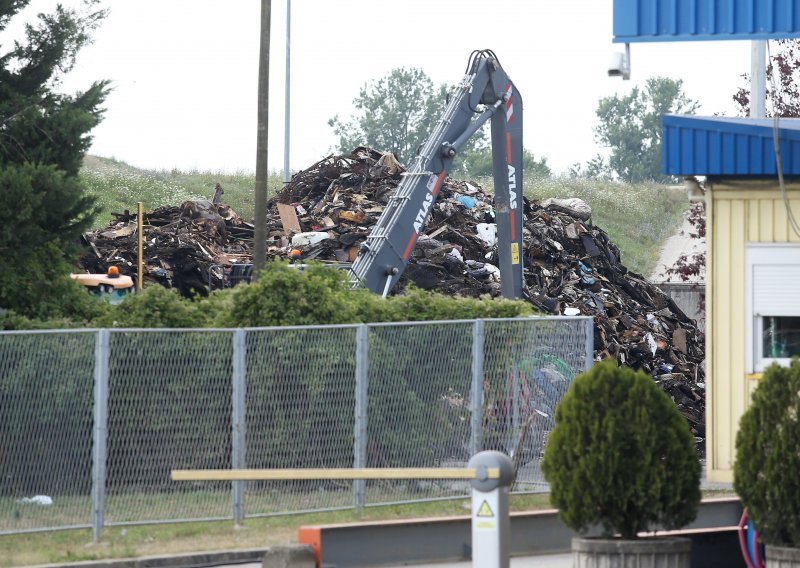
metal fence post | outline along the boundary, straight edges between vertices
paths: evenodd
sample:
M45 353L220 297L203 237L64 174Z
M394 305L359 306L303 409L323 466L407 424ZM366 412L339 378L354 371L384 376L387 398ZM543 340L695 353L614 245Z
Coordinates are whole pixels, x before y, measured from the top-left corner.
M585 339L586 359L586 371L590 370L594 362L594 340L593 342L594 327L593 318L590 317L586 319Z
M367 413L368 401L368 365L369 329L366 324L360 324L357 330L356 347L356 371L355 404L354 447L354 468L367 468L367 427L368 417ZM358 509L364 508L365 500L365 492L366 480L353 480L354 506Z
M485 343L484 320L478 319L473 322L472 337L472 378L470 402L471 421L470 456L474 456L483 449L483 388L484 366L484 347Z
M231 439L232 444L231 463L233 469L246 469L246 352L245 329L236 329L233 334L232 389L232 416ZM236 526L242 525L245 514L245 480L232 481L231 491L233 520Z
M512 403L512 413L511 417L512 423L510 430L512 433L511 439L508 440L507 445L509 455L513 458L521 435L521 414L520 410L521 390L521 384L518 360L519 356L517 349L514 349L513 359L511 368L512 378L512 391L511 395Z
M94 392L94 418L92 457L92 524L94 541L99 542L104 521L106 478L108 405L109 361L110 350L109 345L109 329L102 329L97 332L95 347Z

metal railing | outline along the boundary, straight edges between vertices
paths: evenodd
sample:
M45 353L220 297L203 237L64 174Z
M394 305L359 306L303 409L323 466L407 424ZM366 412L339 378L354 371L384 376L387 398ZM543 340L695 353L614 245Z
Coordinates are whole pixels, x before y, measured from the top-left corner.
M515 492L547 491L538 466L555 407L575 376L592 365L592 318L533 318L305 327L233 329L114 329L23 332L0 332L0 534L92 526L97 539L103 526L165 522L231 519L238 523L249 517L468 496L470 484L457 480L387 480L201 481L179 484L170 480L171 469L282 468L463 467L477 451L495 449L509 453L519 467Z

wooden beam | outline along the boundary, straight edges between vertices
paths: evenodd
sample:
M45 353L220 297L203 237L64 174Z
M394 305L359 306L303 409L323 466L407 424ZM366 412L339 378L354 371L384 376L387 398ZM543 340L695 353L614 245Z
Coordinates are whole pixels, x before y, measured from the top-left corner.
M469 468L364 468L360 469L338 468L328 468L318 469L302 468L300 469L261 469L217 470L173 470L171 476L172 480L181 481L220 480L304 480L327 479L477 479L477 470ZM500 475L499 468L488 468L485 475L489 479L498 479Z

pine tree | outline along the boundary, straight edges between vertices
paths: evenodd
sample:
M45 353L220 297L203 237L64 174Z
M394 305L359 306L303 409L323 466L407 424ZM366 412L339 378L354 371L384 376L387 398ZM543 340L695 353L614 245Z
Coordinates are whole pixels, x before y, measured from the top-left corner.
M94 199L86 193L78 178L82 160L91 142L89 132L101 120L103 103L108 92L108 81L96 81L84 92L71 95L58 92L59 81L74 65L78 51L90 41L90 34L106 14L95 8L97 0L85 0L80 10L57 6L52 14L39 14L36 21L25 25L24 38L9 44L2 38L11 19L29 4L31 0L0 0L0 307L33 317L53 317L67 314L79 299L74 296L79 291L67 278L78 250L77 243L82 232L89 228L97 211Z

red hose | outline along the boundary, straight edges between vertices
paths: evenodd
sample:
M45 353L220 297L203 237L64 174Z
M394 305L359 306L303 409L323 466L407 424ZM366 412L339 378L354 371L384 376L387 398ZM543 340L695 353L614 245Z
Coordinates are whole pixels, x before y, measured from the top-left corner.
M755 542L754 543L753 547L755 558L756 566L759 568L764 568L765 564L760 555L760 548L758 545L758 539L759 535L757 530L754 529L753 532Z
M752 563L750 559L746 538L746 531L745 527L747 519L747 512L745 508L742 514L738 527L739 545L740 543L741 552L746 564L746 568L757 568Z

